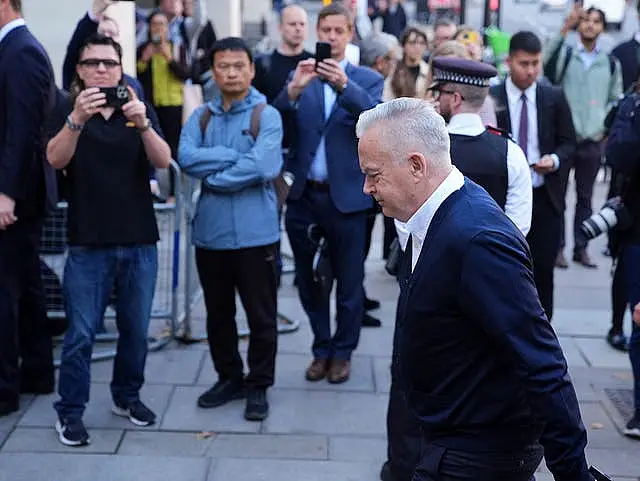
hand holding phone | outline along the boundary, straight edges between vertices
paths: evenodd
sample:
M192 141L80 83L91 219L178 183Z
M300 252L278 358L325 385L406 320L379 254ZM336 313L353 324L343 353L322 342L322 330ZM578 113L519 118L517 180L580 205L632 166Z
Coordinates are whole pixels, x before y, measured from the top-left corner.
M327 59L331 58L331 44L324 42L316 42L315 61L316 59L315 67L317 72L318 64Z
M130 95L126 85L119 85L115 87L101 87L100 92L104 94L106 99L105 107L112 107L117 109L121 109L130 99Z

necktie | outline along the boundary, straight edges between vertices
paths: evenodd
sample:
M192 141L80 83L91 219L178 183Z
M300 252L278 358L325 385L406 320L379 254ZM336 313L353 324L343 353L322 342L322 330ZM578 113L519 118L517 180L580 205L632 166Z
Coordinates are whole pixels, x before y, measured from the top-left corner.
M524 92L521 97L522 102L522 106L521 110L518 137L518 143L525 155L525 157L527 156L528 136L528 132L529 128L528 123L528 112L527 99Z

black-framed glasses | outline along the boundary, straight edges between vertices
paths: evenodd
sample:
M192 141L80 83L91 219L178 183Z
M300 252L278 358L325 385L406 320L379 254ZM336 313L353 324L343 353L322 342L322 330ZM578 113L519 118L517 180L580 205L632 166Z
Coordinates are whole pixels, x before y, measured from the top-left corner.
M100 64L103 64L105 68L109 69L114 68L121 65L119 61L111 59L102 59L93 58L89 59L86 59L79 62L79 64L85 66L93 68L98 68Z
M450 90L438 88L431 89L431 90L433 97L433 99L437 101L441 96L442 94L446 94L453 95L457 94L460 96L461 100L465 100L464 96L463 96L458 92Z

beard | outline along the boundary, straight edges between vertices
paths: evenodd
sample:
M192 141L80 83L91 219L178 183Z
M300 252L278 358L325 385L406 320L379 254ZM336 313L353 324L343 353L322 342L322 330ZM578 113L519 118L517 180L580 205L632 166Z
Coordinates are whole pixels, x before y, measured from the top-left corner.
M440 114L448 125L452 117L451 111L445 108L444 110L442 107L441 105L440 110Z

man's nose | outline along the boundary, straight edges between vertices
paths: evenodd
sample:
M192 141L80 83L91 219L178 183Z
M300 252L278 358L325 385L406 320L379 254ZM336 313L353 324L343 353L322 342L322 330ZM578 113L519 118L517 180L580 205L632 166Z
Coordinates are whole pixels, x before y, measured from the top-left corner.
M368 177L365 176L365 179L363 187L363 193L367 195L371 195L373 186L371 181L370 181Z

